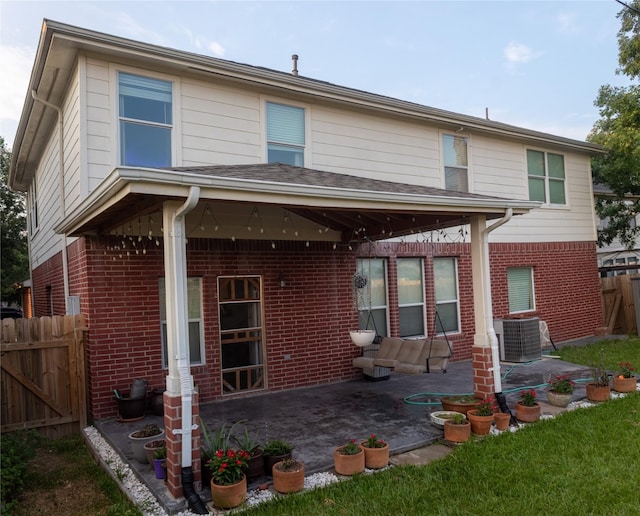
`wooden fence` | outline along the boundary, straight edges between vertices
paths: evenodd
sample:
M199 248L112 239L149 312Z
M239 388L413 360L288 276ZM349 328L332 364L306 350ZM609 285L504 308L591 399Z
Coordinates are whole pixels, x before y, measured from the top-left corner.
M85 365L85 350L86 326L84 314L24 319L2 319L0 331L1 355L1 372L0 387L1 409L1 433L22 429L38 429L42 435L55 438L76 433L87 424Z
M636 318L634 298L632 288L632 278L636 278L640 277L637 273L632 275L622 275L600 279L603 317L608 334L638 334Z

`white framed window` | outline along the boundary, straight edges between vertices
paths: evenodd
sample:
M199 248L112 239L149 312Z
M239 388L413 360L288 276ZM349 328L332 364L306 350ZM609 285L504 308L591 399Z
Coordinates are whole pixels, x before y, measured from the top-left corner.
M453 257L434 258L434 280L436 304L437 315L436 320L436 333L440 334L445 333L456 333L460 332L460 324L459 295L457 271L457 259Z
M426 317L425 310L424 277L423 260L420 258L397 258L397 283L399 318L399 337L418 337L426 335L425 321Z
M267 163L281 163L298 166L304 166L305 138L305 109L298 107L271 102L266 102L266 109Z
M188 316L189 350L191 365L199 365L204 363L204 331L202 317L202 278L194 277L187 278ZM167 348L166 296L165 283L165 279L160 277L159 284L160 320L161 328L162 356L163 367L168 367Z
M444 134L442 137L445 189L454 191L469 192L469 187L468 142L468 138L463 136Z
M173 87L170 81L136 75L130 73L118 72L118 102L119 124L120 164L127 166L156 167L167 167L172 165L171 153L172 141L173 105L172 97Z
M510 314L535 310L534 280L532 267L507 268L509 310Z
M529 195L529 199L533 201L539 201L546 204L565 205L566 201L565 182L566 184L565 173L564 158L562 155L535 150L527 149L527 164Z
M28 211L29 231L32 236L36 231L39 225L38 216L38 201L37 194L36 181L35 176L33 180L30 184L28 190Z
M366 286L357 289L356 295L359 314L359 329L376 329L379 336L388 336L388 323L387 268L385 259L374 258L376 259L358 259L356 265L357 272L367 278Z

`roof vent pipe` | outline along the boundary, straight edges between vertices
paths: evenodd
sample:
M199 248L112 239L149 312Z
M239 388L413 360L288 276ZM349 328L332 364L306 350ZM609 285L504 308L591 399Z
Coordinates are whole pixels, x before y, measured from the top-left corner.
M297 61L298 63L298 56L297 54L293 54L292 57L293 67L292 72L291 72L293 76L298 76Z

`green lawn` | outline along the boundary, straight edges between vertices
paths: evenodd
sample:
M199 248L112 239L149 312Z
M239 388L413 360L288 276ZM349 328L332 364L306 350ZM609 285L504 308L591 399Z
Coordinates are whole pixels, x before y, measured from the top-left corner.
M361 475L326 488L285 496L247 511L246 514L299 515L361 515L416 514L458 515L621 514L640 514L640 392L609 401L595 407L574 410L550 420L541 421L518 431L467 442L445 458L422 467L410 466L394 467L374 475ZM606 368L615 370L619 361L640 362L640 339L631 339L624 341L603 342L591 346L561 349L562 359L589 366L604 351Z
M616 371L620 362L630 362L636 369L637 372L640 368L640 338L636 337L618 340L608 340L586 346L570 346L564 347L553 353L565 361L588 366L598 365L602 362L606 368L611 371Z

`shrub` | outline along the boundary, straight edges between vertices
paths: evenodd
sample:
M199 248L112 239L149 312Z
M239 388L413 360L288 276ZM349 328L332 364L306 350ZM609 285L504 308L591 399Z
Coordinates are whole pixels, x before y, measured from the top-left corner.
M36 449L42 438L36 430L15 432L3 435L0 456L0 468L2 472L0 476L0 490L1 508L0 513L10 515L15 508L16 501L24 487L24 483L29 461L35 456Z

